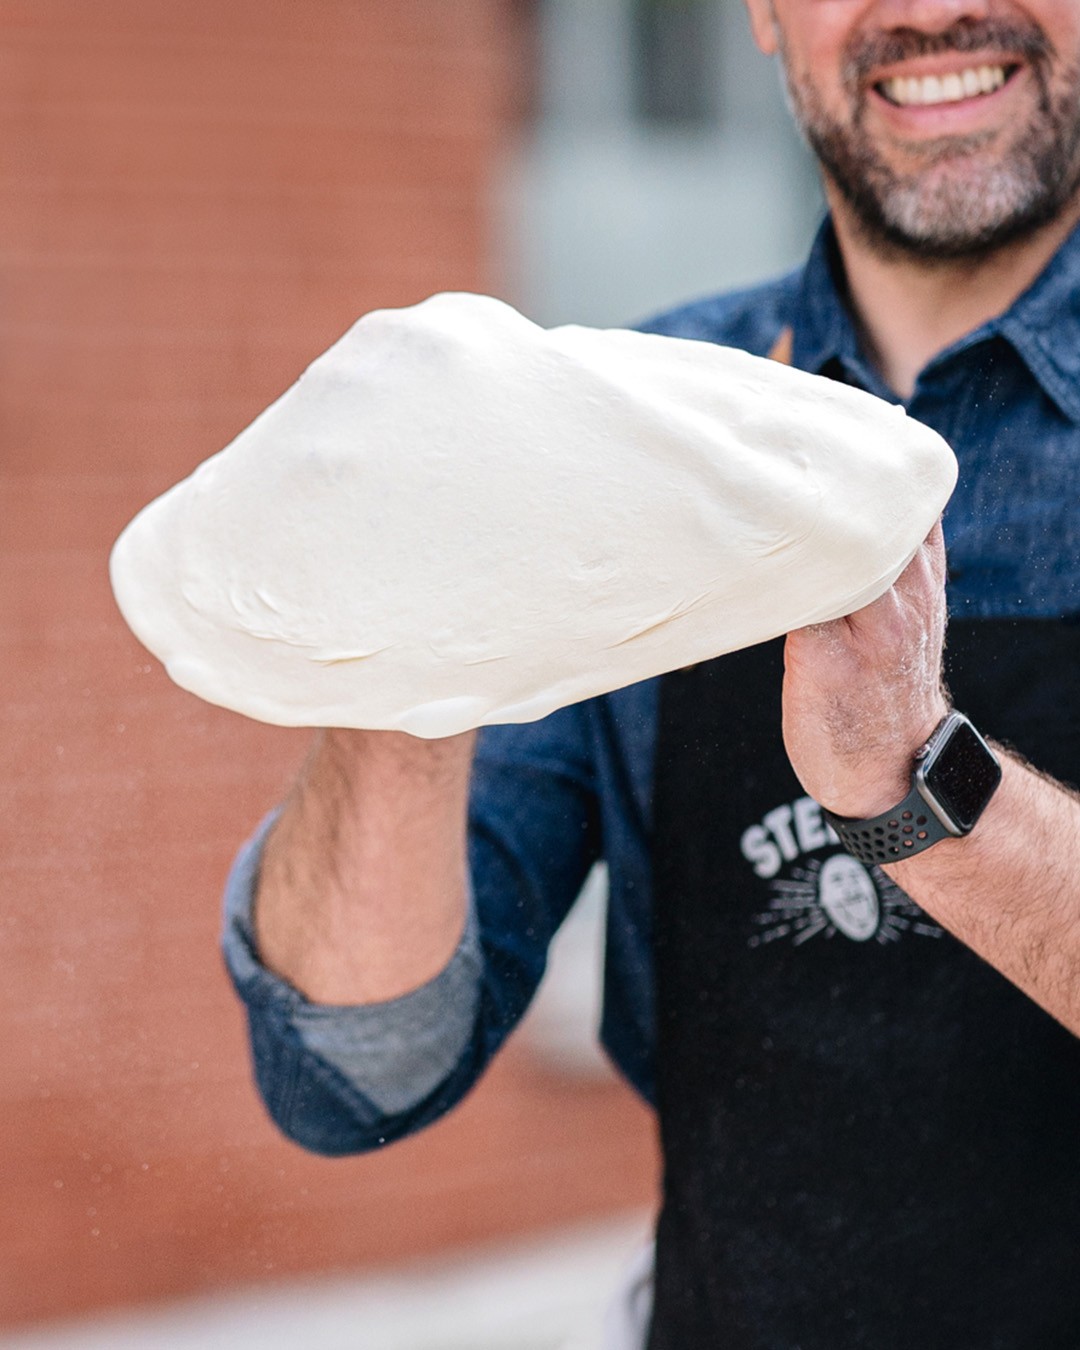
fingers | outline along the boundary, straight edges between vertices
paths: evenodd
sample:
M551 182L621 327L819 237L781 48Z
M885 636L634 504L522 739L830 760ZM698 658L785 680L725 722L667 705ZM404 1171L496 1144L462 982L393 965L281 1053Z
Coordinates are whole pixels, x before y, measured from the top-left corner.
M909 647L917 633L921 632L926 640L920 646L936 646L939 651L945 623L945 605L944 584L946 572L945 546L939 520L890 589L869 605L846 617L846 631L857 644L866 644L882 656L891 647Z
M940 519L935 525L908 565L894 584L894 588L900 595L917 600L930 596L941 597L942 601L946 574L946 553Z

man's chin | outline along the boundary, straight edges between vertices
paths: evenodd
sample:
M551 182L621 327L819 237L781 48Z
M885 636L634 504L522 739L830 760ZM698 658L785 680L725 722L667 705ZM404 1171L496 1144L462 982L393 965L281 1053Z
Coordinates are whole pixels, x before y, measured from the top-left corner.
M874 171L864 164L858 173L841 177L828 174L836 195L861 237L879 251L931 263L976 260L1038 232L1061 213L1073 191L1052 191L1032 173L1017 167L1003 168L1001 161L969 152L963 155L941 156L936 164L902 177L879 163Z
M985 201L955 200L938 200L930 208L924 198L907 203L890 202L888 210L857 210L854 222L860 236L882 256L899 257L929 265L979 261L996 252L1034 236L1057 216L1059 209L1037 207L999 214L985 211Z

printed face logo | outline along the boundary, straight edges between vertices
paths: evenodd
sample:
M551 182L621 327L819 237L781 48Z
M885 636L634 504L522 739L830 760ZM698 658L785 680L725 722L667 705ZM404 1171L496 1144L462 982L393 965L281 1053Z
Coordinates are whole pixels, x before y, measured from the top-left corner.
M861 942L871 938L878 929L880 918L880 907L874 883L864 867L854 858L847 855L838 855L828 859L821 868L818 878L818 902L822 911L841 933L855 941Z
M812 859L771 881L772 897L767 909L753 916L756 931L747 942L752 949L786 937L796 947L819 935L832 939L838 934L860 944L872 939L882 945L895 942L908 933L926 937L941 938L943 930L929 921L923 911L877 867L870 870L845 853L837 853L823 860Z

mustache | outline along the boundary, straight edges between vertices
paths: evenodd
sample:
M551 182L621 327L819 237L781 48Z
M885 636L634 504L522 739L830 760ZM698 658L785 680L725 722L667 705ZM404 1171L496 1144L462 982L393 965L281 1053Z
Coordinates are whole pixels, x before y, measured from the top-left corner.
M1006 52L1017 55L1034 64L1045 62L1054 52L1053 45L1041 28L1032 23L1022 24L1006 20L964 18L940 33L933 34L901 28L888 33L856 35L849 44L842 67L843 78L850 89L861 85L871 71L882 66L920 57L948 53Z

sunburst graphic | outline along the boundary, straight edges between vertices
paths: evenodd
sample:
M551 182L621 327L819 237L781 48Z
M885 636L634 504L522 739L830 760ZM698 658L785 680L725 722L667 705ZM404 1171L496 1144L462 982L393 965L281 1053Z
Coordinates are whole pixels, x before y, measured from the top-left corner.
M898 941L906 932L938 939L944 930L928 921L923 911L876 866L869 870L845 852L792 869L789 876L771 882L773 897L767 910L753 917L758 930L749 938L748 945L753 948L787 937L793 945L800 945L821 933L829 940L839 933L855 942L876 941L882 945Z

